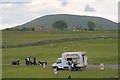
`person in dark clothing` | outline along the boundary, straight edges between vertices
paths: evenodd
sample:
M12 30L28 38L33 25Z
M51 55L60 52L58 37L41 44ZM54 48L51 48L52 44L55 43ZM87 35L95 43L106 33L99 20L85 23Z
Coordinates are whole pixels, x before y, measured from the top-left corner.
M33 64L36 65L36 57L34 55L33 60Z
M20 65L20 61L19 58L16 62L17 65Z
M68 62L68 68L70 72L71 70L71 63L72 63L69 59Z
M28 61L26 56L25 59L26 65L28 65Z
M77 72L77 66L76 68L77 63L74 63L74 68Z
M74 68L77 72L77 66L76 68L77 64L77 60L74 64Z

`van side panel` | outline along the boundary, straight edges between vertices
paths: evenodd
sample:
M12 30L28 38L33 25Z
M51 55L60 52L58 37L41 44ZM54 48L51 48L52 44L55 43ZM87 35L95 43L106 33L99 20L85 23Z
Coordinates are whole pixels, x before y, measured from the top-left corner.
M76 67L82 67L86 64L87 64L85 56L84 59L84 64L83 61L82 52L65 52L63 53L62 54L62 58L63 66L68 66L67 62L68 62L66 58L64 57L68 54L78 54L79 56L79 58L75 58L75 62L77 59L77 63L80 63L76 65L78 66ZM84 54L86 53L84 52L83 52Z

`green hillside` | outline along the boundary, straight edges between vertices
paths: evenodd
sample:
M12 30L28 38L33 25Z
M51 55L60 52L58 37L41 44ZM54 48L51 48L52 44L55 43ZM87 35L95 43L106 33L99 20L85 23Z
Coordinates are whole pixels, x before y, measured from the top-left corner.
M49 28L47 29L52 29L53 27L52 26L54 22L59 20L63 20L68 24L68 28L71 29L72 29L73 26L77 26L78 25L82 26L82 28L87 28L87 25L89 21L91 21L95 23L96 25L96 29L98 30L102 30L102 29L106 30L110 30L117 29L117 25L118 27L117 23L111 21L107 19L99 17L87 16L81 16L75 15L61 14L57 14L55 15L48 15L40 17L29 22L18 26L16 26L20 28L24 27L29 28L34 27L38 27L44 25L42 26Z

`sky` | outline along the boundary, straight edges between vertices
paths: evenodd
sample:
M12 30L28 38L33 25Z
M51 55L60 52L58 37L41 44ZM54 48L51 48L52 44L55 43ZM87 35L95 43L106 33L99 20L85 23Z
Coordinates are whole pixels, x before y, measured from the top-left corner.
M15 26L23 24L28 22L39 17L52 14L69 14L80 15L95 16L102 17L113 21L118 23L118 4L119 0L0 0L0 29L10 28Z

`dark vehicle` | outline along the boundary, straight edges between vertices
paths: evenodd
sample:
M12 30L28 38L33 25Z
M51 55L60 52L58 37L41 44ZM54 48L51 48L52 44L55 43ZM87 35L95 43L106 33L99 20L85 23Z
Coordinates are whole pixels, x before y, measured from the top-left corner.
M20 65L20 60L14 60L16 61L11 61L11 65Z
M39 60L38 65L42 65L43 67L43 64L47 65L47 62L43 61L40 61Z

